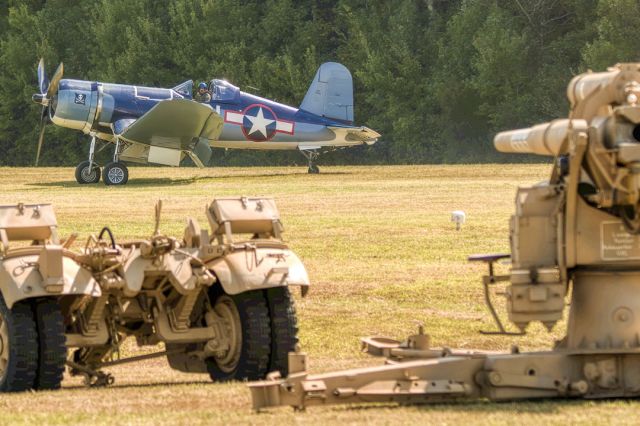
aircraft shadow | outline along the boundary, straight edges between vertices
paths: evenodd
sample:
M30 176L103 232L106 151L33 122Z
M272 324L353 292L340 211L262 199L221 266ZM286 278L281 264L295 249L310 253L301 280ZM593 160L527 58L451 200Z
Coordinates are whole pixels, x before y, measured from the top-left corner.
M131 178L124 187L157 187L187 185L204 182L231 179L254 180L272 177L289 176L309 176L306 172L279 172L275 173L252 174L244 175L231 175L209 176L196 176L188 178L169 178L165 177L151 178ZM95 184L80 185L75 180L67 180L63 181L59 181L39 183L28 183L27 186L48 187L66 187L77 186L88 187L105 186L102 182ZM351 172L324 172L318 176L349 175L354 174Z

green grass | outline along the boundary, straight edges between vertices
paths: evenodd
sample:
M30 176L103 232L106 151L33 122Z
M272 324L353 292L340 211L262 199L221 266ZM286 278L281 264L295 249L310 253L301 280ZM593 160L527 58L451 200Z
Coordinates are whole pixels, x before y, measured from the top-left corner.
M476 253L508 252L508 222L518 184L532 184L547 178L549 165L486 165L470 166L323 167L321 175L309 175L301 168L230 168L205 170L157 168L131 168L131 182L125 187L77 186L70 168L0 168L0 204L52 202L56 209L62 237L76 231L81 235L75 247L80 247L90 234L109 224L119 241L149 236L153 230L153 206L158 198L165 202L161 230L180 237L187 217L192 216L205 225L204 207L216 196L245 195L275 196L286 229L285 239L306 264L313 286L304 300L296 293L302 348L309 354L311 371L318 372L363 365L381 364L381 360L367 358L359 352L359 336L382 334L401 338L414 331L416 320L424 323L435 345L507 351L513 343L530 350L548 347L562 335L563 323L550 334L539 325L530 326L529 336L514 338L479 335L478 330L495 328L483 303L480 279L486 266L467 263L466 256ZM182 374L171 370L163 359L109 369L116 377L116 385L107 389L84 389L77 378L65 378L63 391L0 396L0 424L51 423L188 424L357 423L396 424L435 422L439 424L470 423L636 423L637 403L624 401L587 401L494 404L482 403L418 407L372 406L311 408L305 413L295 413L290 409L277 409L263 414L252 414L248 389L242 384L210 384L207 376ZM459 232L450 221L450 211L465 210L468 221ZM138 352L132 343L125 348L129 354Z

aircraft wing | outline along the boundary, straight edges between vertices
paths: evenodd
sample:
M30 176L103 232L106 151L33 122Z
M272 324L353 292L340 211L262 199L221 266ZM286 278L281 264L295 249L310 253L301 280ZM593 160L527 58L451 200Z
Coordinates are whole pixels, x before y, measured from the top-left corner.
M128 142L176 150L192 151L201 139L212 140L217 140L223 128L223 119L210 106L185 99L173 99L160 102L140 118L134 121L130 119L120 120L113 124L114 133L119 137Z
M368 145L374 144L381 135L375 131L369 128L363 126L361 127L341 127L329 126L328 128L334 132L338 136L343 136L345 140L349 141L366 143Z

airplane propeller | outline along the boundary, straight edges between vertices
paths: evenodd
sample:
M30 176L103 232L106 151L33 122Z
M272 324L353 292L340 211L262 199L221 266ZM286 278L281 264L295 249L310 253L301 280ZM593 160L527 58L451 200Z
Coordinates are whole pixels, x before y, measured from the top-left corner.
M32 96L33 101L42 105L43 105L41 114L40 127L35 165L38 165L41 149L44 142L44 137L45 129L50 112L51 103L52 103L57 95L59 84L62 78L64 68L62 62L57 68L50 82L46 74L43 57L39 62L37 71L39 92Z

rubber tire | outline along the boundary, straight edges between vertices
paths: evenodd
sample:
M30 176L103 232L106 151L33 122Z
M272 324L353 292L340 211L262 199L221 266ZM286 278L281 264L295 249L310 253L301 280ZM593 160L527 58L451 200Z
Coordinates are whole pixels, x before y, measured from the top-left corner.
M6 374L0 380L0 392L19 392L32 389L36 378L38 363L38 340L36 326L31 306L23 302L16 302L10 311L4 300L0 295L0 314L7 323L9 343L9 357Z
M234 372L225 372L219 368L214 358L206 359L207 369L212 380L216 382L225 382L235 380L260 380L265 378L269 367L269 357L271 349L271 333L269 319L269 313L264 295L261 291L251 291L228 297L233 300L239 313L242 331L242 345L240 358ZM211 298L215 307L215 298Z
M80 184L87 184L98 183L100 180L100 167L96 164L88 161L84 161L79 164L76 168L75 173L75 177L76 181ZM89 179L85 179L83 175L83 170L91 166L93 163L93 168L95 172L93 173Z
M319 168L318 166L314 164L315 165L309 166L308 171L309 174L319 174L320 172Z
M269 289L265 291L268 303L271 325L271 351L269 369L270 372L279 371L282 377L286 377L289 373L288 368L288 353L296 350L298 342L298 326L294 302L287 287L279 287Z
M39 350L39 359L37 373L34 388L38 390L52 390L60 388L64 373L67 353L64 319L59 305L55 300L46 299L34 303L34 310L38 332Z
M128 181L128 168L124 163L120 162L110 162L103 168L102 177L103 181L105 185L125 185ZM121 168L123 175L122 181L118 182L113 181L109 176L110 171L116 168Z

